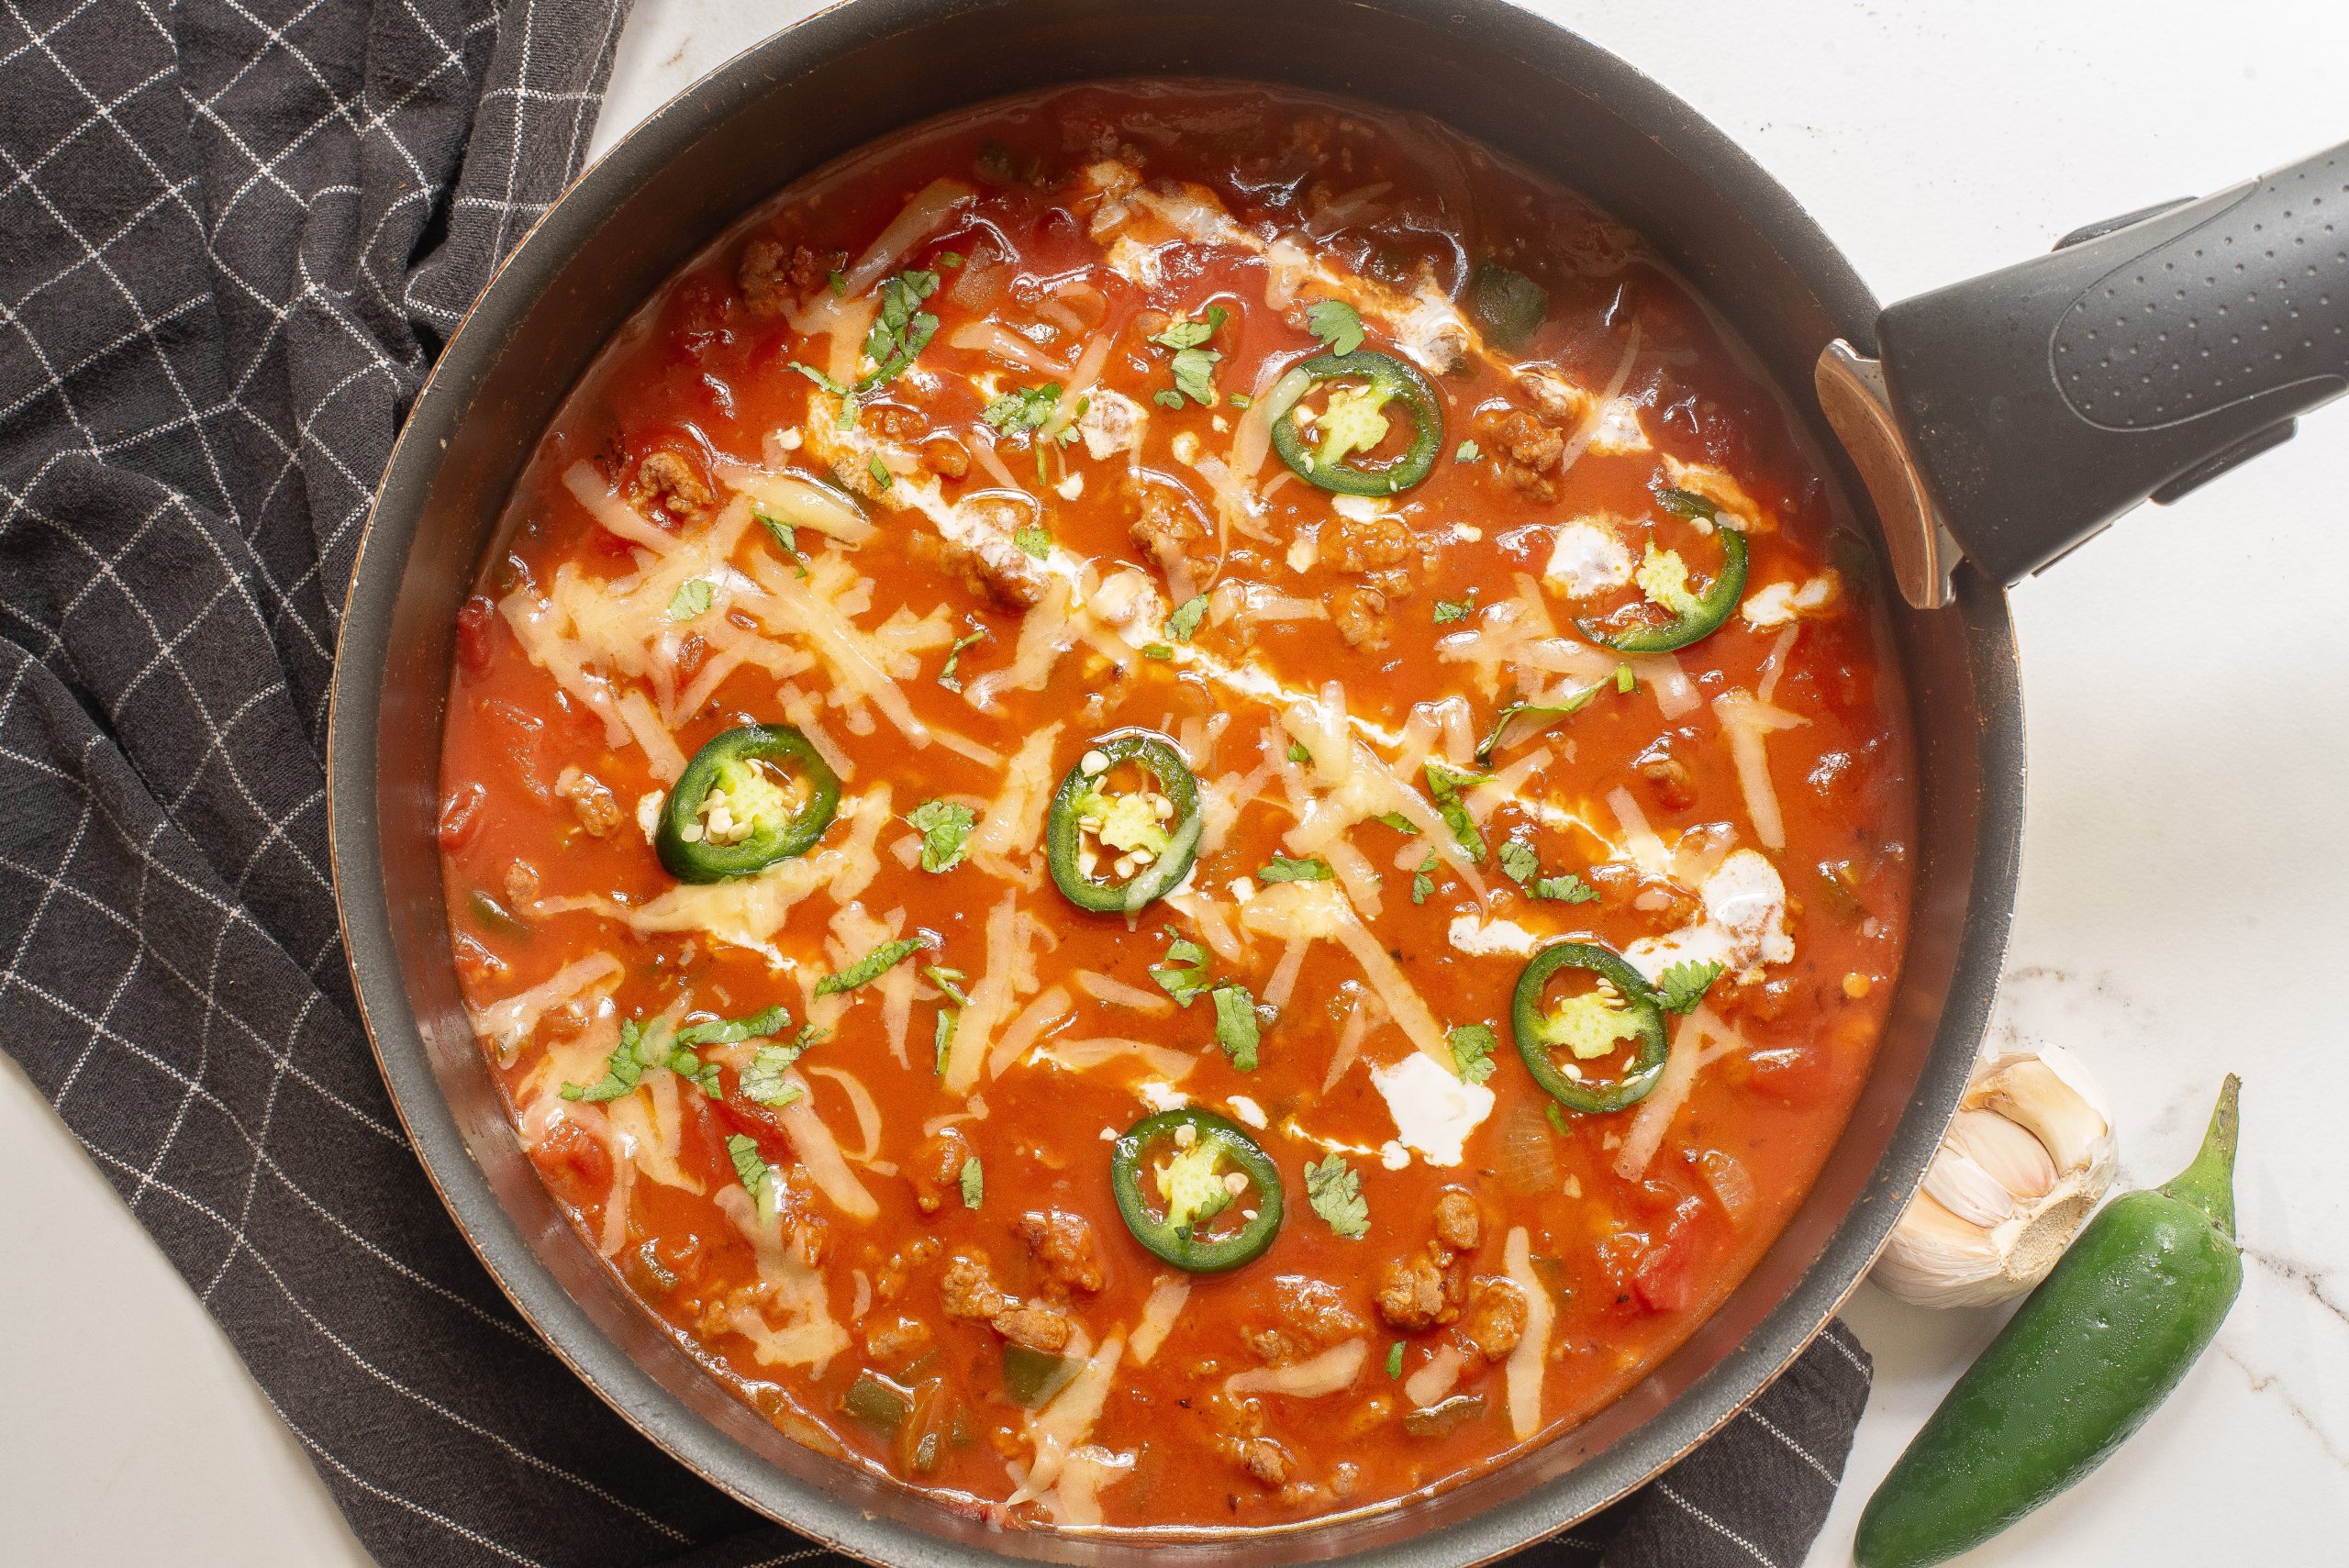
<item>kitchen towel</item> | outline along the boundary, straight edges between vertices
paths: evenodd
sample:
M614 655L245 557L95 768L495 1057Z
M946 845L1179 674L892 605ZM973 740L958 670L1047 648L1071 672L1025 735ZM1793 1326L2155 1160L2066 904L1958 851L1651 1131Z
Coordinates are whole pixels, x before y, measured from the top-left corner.
M581 166L627 9L618 0L6 0L0 33L0 1037L224 1329L371 1551L384 1563L746 1567L829 1555L739 1507L645 1443L584 1389L510 1310L445 1216L404 1140L356 1019L328 881L320 742L340 608L373 487L430 360L499 261ZM1799 1563L1826 1514L1869 1384L1866 1356L1837 1324L1749 1412L1644 1492L1531 1554L1542 1562L1631 1568Z

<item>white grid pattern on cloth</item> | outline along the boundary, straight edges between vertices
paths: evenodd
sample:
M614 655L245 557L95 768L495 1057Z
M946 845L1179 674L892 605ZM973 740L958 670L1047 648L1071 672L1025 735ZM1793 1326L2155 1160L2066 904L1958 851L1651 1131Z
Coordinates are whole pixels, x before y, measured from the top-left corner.
M0 1025L9 1048L226 1329L372 1551L387 1563L651 1564L758 1568L831 1557L741 1511L651 1449L602 1407L511 1313L442 1214L401 1135L354 1020L326 869L320 736L337 615L374 481L432 353L498 261L575 172L593 128L626 0L0 0ZM1867 1385L1865 1359L1832 1331L1754 1411L1657 1486L1534 1554L1542 1562L1711 1564L1725 1540L1792 1562L1823 1517Z

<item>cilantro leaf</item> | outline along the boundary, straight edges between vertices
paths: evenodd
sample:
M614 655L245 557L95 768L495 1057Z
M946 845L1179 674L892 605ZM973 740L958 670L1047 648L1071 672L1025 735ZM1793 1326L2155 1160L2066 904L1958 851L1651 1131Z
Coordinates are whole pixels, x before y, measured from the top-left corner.
M1484 455L1478 445L1474 439L1463 441L1455 450L1455 461L1464 463L1475 462L1481 460Z
M1456 1074L1466 1084L1482 1084L1492 1076L1496 1064L1491 1056L1497 1043L1494 1029L1487 1024L1478 1023L1452 1029L1447 1035Z
M640 1024L630 1019L622 1025L618 1043L607 1058L606 1076L590 1086L566 1083L559 1089L560 1097L573 1102L600 1103L618 1098L635 1089L648 1063L640 1058L639 1048L644 1039Z
M1522 885L1530 884L1540 873L1539 853L1522 839L1513 838L1501 846L1498 855L1499 867L1505 875Z
M801 361L788 361L787 368L802 375L824 391L837 397L847 399L852 395L850 388L819 371Z
M975 824L975 814L966 805L935 798L918 806L905 820L923 836L919 864L925 872L936 873L951 870L962 861L967 838Z
M1056 382L1049 382L1034 387L1017 389L996 398L983 412L983 421L1006 437L1036 431L1048 422L1056 407L1063 388Z
M1306 312L1307 327L1309 333L1323 342L1332 353L1341 356L1352 353L1361 347L1364 337L1364 329L1359 315L1352 306L1341 300L1329 299L1314 302Z
M1147 972L1152 979L1181 1006L1187 1007L1208 986L1209 954L1204 947L1186 939L1176 938L1170 944L1163 962Z
M969 999L959 984L968 977L961 970L930 964L920 971L921 974L958 1006L968 1006Z
M1252 993L1234 982L1215 985L1210 994L1216 1014L1216 1039L1236 1070L1245 1072L1254 1071L1258 1063L1257 1051L1261 1035Z
M1322 1218L1338 1237L1359 1240L1368 1232L1369 1208L1360 1190L1360 1180L1342 1155L1332 1151L1319 1162L1309 1162L1304 1167L1308 1201L1314 1213ZM1402 1347L1398 1340L1389 1356L1390 1370L1398 1368Z
M1335 873L1326 862L1319 858L1291 859L1275 854L1268 864L1260 869L1259 879L1267 884L1292 882L1318 882L1334 880Z
M1472 587L1464 599L1455 601L1439 600L1434 604L1433 619L1437 624L1447 624L1464 620L1473 614L1476 606L1476 590Z
M760 1152L756 1140L747 1135L734 1134L728 1137L725 1144L740 1182L754 1201L761 1219L772 1219L779 1210L781 1179Z
M874 361L874 368L857 382L855 391L860 397L874 392L899 375L921 351L939 328L938 317L916 307L936 291L940 281L935 272L909 270L883 282L880 306L863 346L865 356Z
M1528 892L1532 898L1572 903L1596 902L1599 896L1597 890L1583 883L1577 873L1567 873L1553 876L1539 878L1528 885Z
M1164 624L1164 632L1175 642L1186 642L1195 635L1208 607L1207 595L1199 594L1187 600L1174 610Z
M1399 811L1390 810L1377 814L1371 818L1407 836L1417 836L1420 829Z
M1424 773L1436 806L1460 848L1472 862L1482 862L1486 852L1486 841L1462 798L1461 791L1485 782L1485 776L1454 768L1432 757L1424 763Z
M1414 875L1411 886L1411 897L1414 905L1422 905L1434 891L1435 885L1431 873L1437 865L1440 857L1431 850L1420 864Z
M960 1170L959 1182L962 1200L965 1209L975 1210L980 1207L984 1195L984 1178L981 1162L975 1154L966 1158Z
M1501 709L1490 732L1478 747L1475 755L1480 764L1489 764L1491 758L1509 736L1510 728L1521 718L1534 722L1515 739L1522 739L1541 731L1557 719L1571 716L1588 705L1604 687L1601 682L1572 695L1562 704L1538 704L1523 701L1513 702Z
M742 1096L758 1104L775 1108L785 1106L803 1097L803 1090L786 1081L784 1075L806 1051L821 1038L821 1033L809 1027L790 1043L770 1042L759 1045L750 1064L740 1075L739 1084Z
M1286 754L1289 762L1301 765L1311 763L1311 751L1301 742L1292 740L1286 749Z
M982 628L956 639L950 649L948 656L938 678L938 684L951 691L958 692L962 691L962 683L957 673L960 658L964 651L985 638L986 632Z
M1168 389L1161 389L1152 394L1152 402L1162 407L1178 411L1185 406L1184 395L1178 391Z
M817 984L814 995L823 996L849 992L873 981L905 959L933 945L930 939L924 935L891 941L875 950L846 969L826 976Z
M1043 560L1049 557L1052 542L1051 533L1042 525L1030 523L1023 526L1014 531L1013 540L1021 550L1035 559Z
M1386 1362L1387 1375L1392 1379L1399 1379L1402 1370L1405 1348L1404 1342L1398 1340L1392 1343Z
M682 583L675 591L666 611L667 618L674 623L690 620L707 611L712 602L713 591L710 584L704 579L695 578Z
M752 1039L773 1035L790 1024L788 1010L776 1004L755 1014L731 1019L718 1019L688 1027L675 1034L674 1044L690 1049L705 1045L729 1045Z
M805 578L810 574L796 543L796 526L771 514L764 507L753 504L752 516L771 535L779 550L795 563L798 576Z
M1702 1002L1708 991L1725 971L1720 962L1686 961L1667 967L1659 979L1656 988L1658 999L1668 1011L1680 1014L1688 1013Z
M1211 306L1202 320L1178 319L1149 340L1174 350L1172 365L1175 391L1171 400L1163 390L1152 396L1163 406L1179 409L1186 395L1205 407L1218 401L1212 377L1222 354L1201 346L1224 324L1229 315L1221 306Z
M878 489L885 493L895 484L895 476L877 453L868 459L867 471Z

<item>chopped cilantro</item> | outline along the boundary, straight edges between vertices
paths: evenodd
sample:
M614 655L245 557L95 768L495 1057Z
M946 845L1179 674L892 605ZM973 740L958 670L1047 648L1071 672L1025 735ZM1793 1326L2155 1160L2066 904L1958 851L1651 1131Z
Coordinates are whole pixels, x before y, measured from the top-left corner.
M779 550L795 563L799 577L806 578L809 573L796 543L796 529L794 525L771 514L763 507L753 504L752 516L770 534Z
M959 1022L959 1009L941 1008L936 1017L934 1031L934 1073L943 1074Z
M1433 619L1438 624L1447 624L1464 620L1473 614L1476 606L1476 590L1472 587L1462 600L1437 600L1434 606Z
M1232 982L1215 985L1210 993L1216 1014L1216 1040L1237 1071L1249 1072L1256 1070L1260 1032L1253 995L1247 988Z
M867 471L877 487L885 493L894 485L895 477L877 453L868 459Z
M1221 353L1203 346L1229 317L1223 306L1214 306L1200 320L1177 319L1149 340L1174 350L1172 364L1175 394L1171 402L1163 391L1152 397L1163 406L1181 408L1185 395L1202 406L1211 406L1218 400L1212 379Z
M961 656L968 649L985 639L986 632L984 628L974 630L957 639L952 646L937 683L950 691L960 692L963 686L957 672Z
M1482 1084L1491 1077L1497 1066L1491 1057L1497 1044L1496 1033L1488 1024L1477 1023L1452 1029L1447 1036L1455 1073L1466 1084Z
M635 1088L646 1066L651 1064L640 1058L638 1049L642 1042L642 1030L633 1019L623 1024L618 1043L607 1058L606 1076L590 1086L566 1083L561 1086L560 1095L564 1100L597 1103L619 1098Z
M1688 961L1670 965L1660 977L1656 988L1658 999L1666 1010L1686 1015L1701 1003L1709 988L1723 973L1723 965L1717 962L1698 962Z
M1474 439L1463 441L1455 450L1455 461L1465 463L1480 461L1484 455L1479 446Z
M943 966L930 965L923 968L919 973L958 1006L969 1006L969 998L961 988L960 983L968 977L962 971Z
M1399 1379L1403 1367L1405 1347L1404 1342L1398 1340L1392 1343L1386 1362L1387 1376L1391 1379Z
M962 1201L966 1209L975 1210L980 1207L984 1195L984 1179L981 1162L976 1155L966 1157L961 1168L959 1181Z
M1538 853L1530 843L1521 839L1512 838L1502 845L1498 853L1499 867L1505 875L1522 885L1530 884L1540 873L1540 861Z
M940 322L934 315L916 307L937 290L939 280L935 272L909 270L883 282L880 306L863 346L865 354L875 367L857 382L856 394L865 395L892 381L912 362L937 330Z
M1024 552L1041 561L1049 557L1052 542L1051 533L1042 525L1031 523L1021 527L1014 532L1013 539L1016 545Z
M814 994L818 996L847 993L868 984L914 953L929 948L932 942L926 935L889 941L844 970L826 976L817 984Z
M1309 1162L1304 1168L1308 1200L1314 1213L1322 1218L1338 1237L1359 1240L1368 1232L1369 1207L1361 1193L1359 1177L1341 1154L1332 1151L1319 1162ZM1389 1357L1390 1366L1399 1360L1401 1348L1399 1340Z
M1181 393L1171 389L1161 389L1152 394L1152 402L1162 407L1178 411L1185 407L1185 401Z
M1423 905L1428 897L1434 892L1435 884L1431 874L1438 862L1439 856L1431 850L1416 871L1411 886L1411 897L1414 905Z
M1390 810L1375 815L1372 819L1407 836L1416 836L1420 829L1399 811Z
M939 265L951 269L962 267L965 261L964 254L950 249L940 251L936 259Z
M1319 882L1334 880L1335 873L1328 862L1319 858L1292 859L1275 854L1268 863L1260 869L1259 878L1266 884L1295 882Z
M1148 971L1150 977L1181 1006L1186 1007L1207 988L1209 955L1207 950L1196 942L1177 937L1172 940L1163 962Z
M1310 334L1324 343L1332 353L1341 356L1352 353L1361 347L1364 337L1364 329L1359 315L1352 306L1341 300L1327 299L1314 302L1306 311L1307 328Z
M921 804L905 820L923 836L919 864L926 873L944 873L962 862L965 842L975 823L975 816L969 806L936 798Z
M1528 892L1533 898L1571 903L1582 903L1597 901L1599 895L1597 890L1583 883L1576 873L1567 873L1553 876L1538 878L1528 885Z
M674 623L690 620L707 611L712 602L713 592L710 583L695 577L681 584L675 591L667 608L667 618Z
M802 1097L804 1090L785 1081L785 1074L805 1051L820 1038L817 1031L808 1029L791 1043L769 1042L759 1045L749 1066L740 1075L740 1089L744 1097L763 1106L779 1108L794 1103Z
M754 1200L761 1219L773 1219L779 1209L781 1180L760 1152L756 1140L747 1135L734 1134L728 1137L726 1146L740 1184Z
M1432 757L1425 762L1424 772L1433 801L1458 845L1473 862L1483 861L1486 851L1485 840L1464 804L1460 791L1485 782L1484 775L1456 769Z
M1291 762L1302 765L1311 763L1311 751L1301 742L1293 740L1286 749L1286 756Z
M1479 762L1488 764L1493 755L1508 737L1511 727L1522 719L1533 721L1524 735L1536 733L1556 720L1580 711L1603 689L1602 684L1594 684L1557 704L1538 704L1523 701L1513 702L1500 710L1492 729L1477 748L1476 756Z
M788 1011L777 1004L752 1015L731 1019L719 1019L689 1027L676 1033L675 1044L690 1049L705 1045L728 1045L771 1035L788 1026L790 1020Z
M1208 595L1199 594L1186 601L1174 610L1164 624L1165 634L1176 642L1186 642L1195 635L1208 607Z
M1000 433L1008 436L1038 430L1049 421L1063 391L1058 382L1048 382L1034 387L1015 390L994 399L982 413L983 421Z
M828 274L828 286L835 297L844 297L847 291L847 284L845 274L841 270L836 268L829 271Z
M839 397L847 398L851 395L850 389L823 373L803 362L794 361L788 362L788 368L805 377L824 391Z

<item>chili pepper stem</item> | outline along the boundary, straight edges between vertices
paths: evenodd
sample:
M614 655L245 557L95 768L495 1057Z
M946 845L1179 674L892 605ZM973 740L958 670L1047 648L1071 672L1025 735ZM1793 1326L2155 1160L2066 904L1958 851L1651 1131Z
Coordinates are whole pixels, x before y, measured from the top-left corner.
M2231 1242L2234 1240L2234 1201L2232 1182L2238 1141L2240 1077L2230 1073L2224 1079L2202 1145L2188 1169L2157 1190L2207 1215L2216 1230Z

